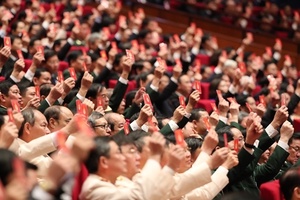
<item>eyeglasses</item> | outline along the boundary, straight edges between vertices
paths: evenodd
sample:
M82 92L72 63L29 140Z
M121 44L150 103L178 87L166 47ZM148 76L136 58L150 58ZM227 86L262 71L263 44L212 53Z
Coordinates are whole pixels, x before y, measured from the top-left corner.
M94 128L95 128L99 127L103 129L107 129L111 127L110 126L109 124L98 124L100 125L95 125Z
M298 153L300 153L300 148L299 147L289 146L296 151Z

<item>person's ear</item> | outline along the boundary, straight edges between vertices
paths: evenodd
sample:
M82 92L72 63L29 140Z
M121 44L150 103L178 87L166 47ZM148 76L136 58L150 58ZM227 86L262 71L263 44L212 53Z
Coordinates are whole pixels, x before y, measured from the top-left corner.
M37 83L38 78L34 77L33 80L34 85L35 85L36 87Z
M49 123L49 127L52 129L54 129L57 125L58 124L56 120L52 118L50 118Z
M6 100L5 99L5 95L1 93L0 94L0 100L1 102L5 102Z
M101 167L102 168L108 169L109 168L108 163L108 161L106 157L102 156L99 158L99 164Z
M30 134L31 128L31 124L30 126L29 122L26 122L24 125L24 127L22 137L28 137Z
M293 191L293 197L295 197L295 199L300 199L300 187L295 187Z

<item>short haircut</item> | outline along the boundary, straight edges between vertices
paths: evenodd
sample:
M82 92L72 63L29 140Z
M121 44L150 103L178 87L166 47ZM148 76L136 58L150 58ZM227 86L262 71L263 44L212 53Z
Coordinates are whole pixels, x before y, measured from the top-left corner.
M207 111L202 108L197 108L199 109L194 109L192 110L191 115L189 119L190 123L191 122L194 120L198 121L201 117L200 111Z
M44 68L37 68L35 73L34 77L39 78L41 77L42 73L47 72L49 72L51 75L51 73Z
M48 95L50 92L53 85L51 84L45 83L47 84L42 84L40 87L40 95L43 96L48 96Z
M294 140L300 140L300 132L296 132L296 134L295 132L289 140L288 143L289 146L293 141Z
M67 58L67 60L70 67L71 63L72 62L76 60L82 55L83 55L82 51L71 51Z
M47 108L44 112L44 114L48 123L49 123L50 118L52 118L56 120L59 120L60 112L60 106L54 105L52 106Z
M23 110L21 111L23 112L21 112L24 118L24 120L21 125L19 132L19 136L20 138L23 134L25 122L26 124L27 122L32 126L34 125L35 121L34 111L37 109L31 108L27 108Z
M88 90L86 96L86 98L92 97L92 98L96 99L99 92L101 92L104 88L104 86L98 83L93 83Z
M94 110L88 118L88 123L91 127L91 128L95 129L96 122L95 121L99 119L104 117L104 115L103 115L99 112L95 111Z
M20 95L23 97L24 97L29 87L35 87L32 85L22 84L18 84L18 87L20 91Z
M45 60L46 63L51 57L56 56L57 56L57 53L55 51L51 50L47 49L49 50L45 50L44 56Z
M132 139L130 140L133 140L135 145L140 153L141 151L142 153L143 146L145 145L144 138L150 136L150 134L142 130L135 130L137 131L133 131L128 134L128 137Z
M95 146L95 148L91 150L87 159L85 163L87 169L89 173L96 173L98 170L99 160L101 156L103 156L109 158L110 156L110 147L109 142L112 141L112 138L105 136L98 136L94 138Z
M118 144L119 147L126 145L131 145L129 144L135 145L135 144L132 138L127 135L126 135L122 132L120 132L116 134L112 137L114 141Z
M201 148L202 144L202 142L200 138L190 137L189 137L185 139L185 143L186 142L188 147L189 147L191 154L192 156L198 148Z
M100 34L95 32L96 33L92 33L88 38L88 42L92 44L94 44L97 39L101 39L101 35Z
M291 200L293 195L293 190L294 192L295 187L300 187L300 168L298 167L294 167L296 168L292 168L287 171L280 177L279 181L280 185L280 189L283 194L285 199L287 200Z
M1 168L0 173L0 179L4 187L5 186L9 183L9 181L10 175L12 174L14 169L13 168L13 160L17 158L17 155L9 150L0 148L0 164Z
M0 83L0 92L6 96L8 96L9 91L12 86L17 85L9 81L4 81Z

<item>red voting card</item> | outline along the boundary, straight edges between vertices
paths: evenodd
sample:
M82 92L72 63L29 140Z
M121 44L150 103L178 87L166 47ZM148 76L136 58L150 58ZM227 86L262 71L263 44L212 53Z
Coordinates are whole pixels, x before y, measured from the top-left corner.
M24 30L22 33L22 37L29 37L28 33L26 33L28 32Z
M224 133L223 135L224 143L224 147L228 147L228 142L227 133Z
M125 122L124 127L124 131L125 135L128 135L130 133L129 124L128 122Z
M176 139L176 143L177 145L184 146L184 137L183 133L181 129L178 129L174 131L175 139Z
M276 41L274 42L280 46L282 46L282 41L278 38L276 38L275 40Z
M85 62L84 61L83 66L84 71L88 71L87 67Z
M40 98L40 87L39 86L35 86L35 92L37 97Z
M238 66L242 73L244 74L248 71L247 70L246 66L244 62L239 62Z
M294 18L299 18L299 13L296 11L294 11Z
M131 50L126 49L126 53L127 57L129 57L133 63L135 60L134 55Z
M64 153L68 153L69 152L69 148L67 147L65 143L67 139L66 134L65 135L62 131L58 131L56 137L57 142L58 146L61 151L64 151Z
M117 48L118 50L117 45L115 41L113 41L112 40L111 45L112 48L117 50Z
M103 34L107 36L110 36L111 32L110 34L110 31L108 27L103 27L102 30Z
M209 121L209 118L207 117L203 117L203 120L205 124L207 130L210 130L211 128Z
M176 43L180 43L181 41L178 35L179 34L174 34L173 36Z
M119 25L125 24L126 22L126 16L122 15L120 15L119 18Z
M199 91L200 95L202 93L201 86L201 82L197 80L198 81L194 81L194 88Z
M186 107L185 100L184 96L179 96L179 102L181 106L185 109Z
M143 96L144 104L146 104L150 106L151 108L152 110L153 108L153 106L150 98L148 94L146 93L144 93Z
M201 28L197 28L196 31L196 35L201 36L203 35L203 32Z
M63 72L62 71L58 71L57 74L58 80L59 82L63 82L64 81Z
M80 116L76 116L76 123L78 126L79 130L87 135L87 136L94 137L94 135L95 135L93 131L87 123L87 121L85 117Z
M264 95L260 95L259 98L260 103L266 107L265 96Z
M44 47L42 46L38 46L37 52L38 51L43 57L44 55Z
M211 105L214 111L219 114L219 110L218 110L216 105L213 101L211 104Z
M78 12L79 10L82 14L83 10L83 6L79 4L77 6Z
M234 103L235 102L234 99L235 98L229 97L227 99L230 103Z
M249 113L253 111L252 110L248 102L246 102L246 106L249 111Z
M238 146L239 140L238 139L234 139L234 149L238 154L239 149L238 151Z
M11 48L11 38L9 37L4 37L4 46L7 47Z
M70 69L69 67L69 72L71 77L75 80L77 80L77 76L76 75L75 70L72 66Z
M23 59L24 60L23 54L21 50L17 50L17 54L19 59Z
M25 170L24 162L19 158L16 157L13 161L13 165L14 173L17 179L20 181L25 183L26 179Z
M175 59L175 64L181 67L182 69L182 64L180 60L181 59Z
M76 100L76 106L77 112L78 114L82 114L81 105L82 104L81 100L77 99L79 100Z
M9 119L9 122L14 122L13 113L11 108L8 108L7 111Z
M106 62L108 59L108 58L105 50L101 50L100 53L101 58L105 60Z
M272 53L273 55L271 47L267 47L265 48L267 55L270 55L268 56L272 57Z
M86 104L82 103L81 104L81 109L80 107L81 113L82 114L87 118L88 118L88 109Z
M99 106L103 107L103 101L102 97L97 97L97 107L101 107Z
M12 98L11 103L13 110L14 111L20 112L20 106L18 100L14 99L13 100Z
M281 94L281 106L286 106L286 101L285 94Z

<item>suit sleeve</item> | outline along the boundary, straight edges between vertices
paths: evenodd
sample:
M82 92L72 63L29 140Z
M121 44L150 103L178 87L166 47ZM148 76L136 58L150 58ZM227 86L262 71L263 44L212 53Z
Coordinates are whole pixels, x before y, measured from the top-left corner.
M120 82L120 80L118 80L117 84L113 91L113 93L109 101L109 105L111 108L113 112L117 112L118 108L120 105L121 101L122 101L127 89L128 84L123 84L125 83Z

